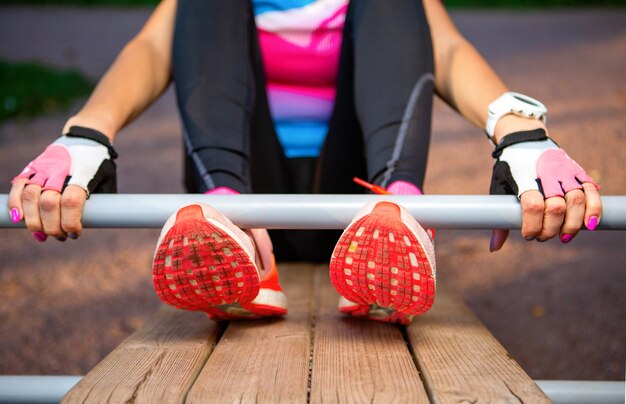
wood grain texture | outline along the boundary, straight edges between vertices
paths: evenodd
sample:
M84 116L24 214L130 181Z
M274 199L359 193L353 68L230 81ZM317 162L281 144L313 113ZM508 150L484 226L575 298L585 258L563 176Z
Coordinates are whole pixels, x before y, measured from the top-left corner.
M63 403L126 403L181 403L211 352L221 331L215 322L211 321L202 313L185 312L164 306L142 327L122 343L79 382L63 399Z
M412 326L404 327L347 317L337 311L338 295L331 286L326 265L282 264L280 274L289 302L289 313L286 318L231 322L225 327L209 320L204 314L181 311L164 306L155 316L111 353L75 386L64 398L63 403L102 402L112 403L127 402L137 403L288 402L293 403L430 402L550 402L547 398L463 302L439 285L435 305L430 312L415 319Z
M231 322L188 395L187 403L201 403L296 402L307 403L308 370L311 340L311 304L313 300L313 266L305 264L297 265L279 265L281 281L289 302L289 313L284 319L275 319Z
M437 403L482 402L515 403L520 402L541 403L550 401L533 381L509 355L504 348L486 328L466 305L439 284L434 306L429 312L415 319L407 329L408 337L418 364L429 390L432 400Z
M383 403L404 402L417 403L428 402L428 398L403 335L399 326L354 318L347 317L339 313L337 309L338 295L330 283L327 266L318 268L316 280L320 303L315 321L315 334L313 356L311 393L310 402L315 403L325 402L338 403Z

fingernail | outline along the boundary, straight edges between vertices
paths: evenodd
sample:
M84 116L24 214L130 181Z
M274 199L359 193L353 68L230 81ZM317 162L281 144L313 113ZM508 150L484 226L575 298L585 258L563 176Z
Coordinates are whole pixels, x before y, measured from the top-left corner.
M596 229L598 224L598 218L595 216L591 216L586 226L588 230L592 231Z
M491 252L495 251L494 250L495 234L492 234L490 242L490 248L489 246L490 252Z
M574 236L570 234L565 234L561 235L560 239L562 243L568 243L572 240Z
M47 240L47 236L45 233L41 232L37 231L39 232L33 232L33 235L37 241L41 242L45 242Z
M15 223L19 222L21 219L19 211L17 208L13 208L10 212L12 222Z
M76 239L78 238L78 234L74 233L68 233L68 237L72 239Z
M536 238L537 243L538 242L542 242L542 243L547 241L547 239L544 239Z
M533 236L529 236L525 237L526 242L527 241L531 241L535 240L535 237Z

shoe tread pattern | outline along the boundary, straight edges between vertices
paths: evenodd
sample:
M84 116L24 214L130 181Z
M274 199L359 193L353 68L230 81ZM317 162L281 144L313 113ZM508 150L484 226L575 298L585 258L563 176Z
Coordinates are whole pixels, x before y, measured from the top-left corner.
M402 221L399 206L389 202L382 202L377 204L371 212L355 222L344 232L335 249L330 265L331 282L340 294L350 301L369 308L375 306L385 309L392 309L387 320L378 318L373 319L385 321L401 322L403 317L424 313L433 305L435 289L431 266L423 248L413 233ZM364 312L362 307L353 314Z
M257 269L251 258L238 242L222 229L205 219L199 206L193 205L180 210L176 221L158 246L153 265L153 279L155 288L161 300L179 309L208 311L221 305L245 304L250 302L258 295L260 279Z

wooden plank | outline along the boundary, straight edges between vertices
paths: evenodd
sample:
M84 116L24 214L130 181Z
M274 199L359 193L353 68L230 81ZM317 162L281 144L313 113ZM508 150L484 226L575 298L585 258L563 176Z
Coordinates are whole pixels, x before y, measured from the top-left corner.
M327 265L317 269L316 284L320 294L320 303L314 326L315 335L313 354L311 395L310 399L311 403L330 402L358 402L377 403L406 402L417 403L428 402L427 395L400 327L395 325L347 317L337 311L338 295L330 283Z
M164 306L142 327L122 343L79 382L63 399L63 403L94 403L105 402L122 403L126 402L141 403L181 403L213 348L222 329L200 312L191 313Z
M433 401L438 403L467 402L524 402L541 403L550 401L533 381L509 355L503 347L465 304L439 284L434 306L429 312L415 319L407 329L409 340L417 362Z
M313 275L312 266L307 264L279 265L281 281L289 302L289 314L283 319L274 319L231 322L188 395L187 403L258 402L307 402L308 373L311 339L311 303L313 296Z

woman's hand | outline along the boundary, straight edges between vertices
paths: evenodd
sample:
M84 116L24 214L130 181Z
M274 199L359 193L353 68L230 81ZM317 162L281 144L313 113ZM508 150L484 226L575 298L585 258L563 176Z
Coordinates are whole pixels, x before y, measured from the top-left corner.
M494 167L490 194L514 194L519 197L522 209L522 236L527 240L545 241L558 235L563 243L569 243L584 225L590 230L594 230L600 221L602 213L602 206L598 187L582 168L551 140L547 137L544 128L531 131L524 131L511 134L505 137L497 146L492 156L498 159ZM508 230L493 230L490 251L500 250L508 235Z
M77 238L82 231L82 212L85 201L91 192L116 192L116 179L114 158L118 157L106 136L95 130L79 127L72 127L69 133L59 138L49 146L37 158L27 165L21 173L13 179L8 201L8 206L14 223L24 219L26 226L38 241L44 241L51 236L63 241L68 237Z

